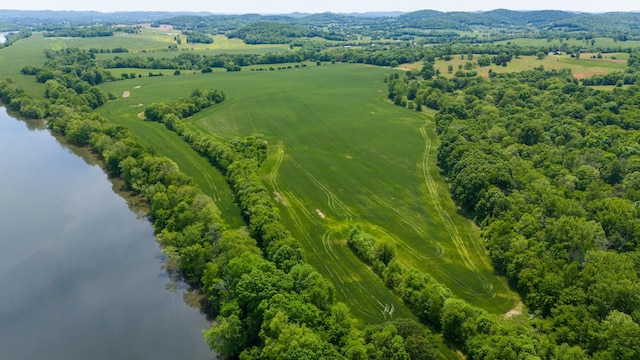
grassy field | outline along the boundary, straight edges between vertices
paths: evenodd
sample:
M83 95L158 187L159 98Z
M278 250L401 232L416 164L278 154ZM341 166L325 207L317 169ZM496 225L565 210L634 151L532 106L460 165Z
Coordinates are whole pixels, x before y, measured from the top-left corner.
M152 29L143 29L140 34L127 35L118 33L112 37L90 38L68 38L56 37L46 38L37 33L29 39L19 41L10 47L0 49L0 78L12 77L20 87L37 96L44 97L44 85L36 83L33 77L20 74L20 69L26 65L41 66L46 60L43 51L75 47L88 50L92 48L105 49L112 49L118 47L128 48L131 52L114 54L108 53L96 54L97 59L107 59L116 56L124 57L131 56L150 56L173 57L178 55L182 52L196 52L202 55L212 55L222 53L264 53L289 51L288 45L248 45L238 39L229 39L221 35L214 36L214 44L187 44L183 34L183 44L179 46L180 51L168 51L168 45L175 44L174 36L180 32L175 31ZM119 77L121 73L135 73L147 76L150 71L146 69L112 69L113 76ZM161 72L166 75L172 75L174 70L150 70L155 73ZM184 75L190 73L183 71Z
M158 152L176 160L182 170L186 172L200 184L209 182L205 178L215 174L211 179L223 200L229 190L224 178L202 158L189 149L187 144L161 125L139 119L137 114L144 109L140 104L147 104L158 101L165 101L188 95L193 88L223 88L215 79L223 73L191 76L144 78L105 84L104 89L116 93L130 92L130 96L106 104L100 111L111 120L128 127L138 134L147 144L156 148ZM350 303L355 315L364 323L378 323L385 320L383 313L385 306L395 309L395 317L414 317L395 295L388 291L372 272L360 265L359 260L347 249L341 255L345 256L350 264L357 267L356 271L344 277L344 281L348 281L348 286L336 286L340 298ZM312 263L329 278L331 278L322 261ZM218 206L226 213L228 204L218 201ZM239 132L222 131L223 136L233 136ZM202 161L205 163L190 167L187 163ZM341 289L347 289L348 295L342 295ZM360 300L361 304L346 300L350 299ZM237 208L232 204L232 211L237 212ZM232 200L232 195L229 191L228 197ZM371 300L374 293L376 301ZM164 145L171 144L170 148Z
M160 125L142 120L139 116L147 104L187 96L195 88L223 89L228 96L225 102L190 119L190 126L225 138L262 132L269 141L270 155L263 168L263 180L278 201L284 224L302 243L309 261L334 283L340 300L347 302L360 320L367 323L381 322L393 313L394 317L412 317L409 311L393 293L386 289L380 280L355 257L346 245L346 233L356 222L377 236L387 238L397 243L399 259L429 273L446 285L458 296L493 313L503 313L513 307L519 298L508 287L505 279L494 275L477 230L469 220L459 215L434 162L438 143L431 114L414 112L394 106L386 101L386 86L382 80L392 69L360 65L337 64L317 66L311 63L306 67L275 71L256 71L200 73L181 76L144 77L103 84L103 89L118 97L98 110L111 121L128 127L159 154L172 158L203 190L214 198L231 226L241 226L242 220L231 193L222 175L174 134ZM31 77L19 75L19 69L26 64L40 65L45 61L42 50L63 47L67 39L34 37L0 51L0 75L16 78L20 86L41 94L44 87ZM136 72L144 75L148 70L116 69L114 74ZM81 45L88 48L96 46L96 38Z
M46 60L44 54L44 50L49 49L50 44L46 39L39 37L33 37L26 40L21 40L8 47L0 49L0 78L10 77L14 79L19 87L32 94L44 98L44 84L38 84L33 76L28 76L20 74L20 70L26 65L32 65L41 66Z
M621 54L603 54L603 59L591 59L592 54L582 54L579 59L573 58L565 54L563 55L549 55L539 61L535 56L522 56L518 58L513 58L506 67L500 66L475 67L479 75L487 77L490 69L496 73L513 72L528 70L532 70L537 67L542 66L546 70L570 68L575 78L582 79L597 75L602 75L610 73L614 71L624 71L626 68L626 62L625 57ZM463 67L468 60L464 59L460 59L460 55L454 55L451 61L436 60L434 68L438 70L445 76L452 77L458 69L461 64ZM407 64L401 67L411 69L421 68L422 64ZM453 65L453 74L448 74L448 66ZM474 55L474 63L480 55ZM616 56L616 60L611 58Z
M543 47L554 46L559 48L564 43L576 46L590 46L592 41L585 42L585 40L578 40L574 38L569 38L571 39L561 41L558 39L554 39L550 41L546 39L518 38L495 42L495 44L513 44L521 46ZM616 48L620 47L624 48L631 47L636 47L640 46L640 41L624 41L626 42L616 41L612 38L596 37L598 38L594 38L595 41L593 46L604 48Z
M390 70L371 66L333 64L284 71L220 73L128 80L102 85L105 90L119 95L128 90L131 95L105 105L100 111L104 115L137 131L142 137L157 126L137 118L144 104L187 96L193 88L215 88L224 90L227 95L225 102L190 119L191 126L227 138L261 132L269 140L270 156L263 168L263 177L279 204L284 223L303 244L309 261L333 281L341 299L349 304L359 318L368 322L384 321L384 310L395 309L395 316L409 316L408 311L351 252L346 246L346 231L358 222L374 234L396 242L400 259L429 273L448 286L459 296L494 313L504 313L515 305L517 297L508 287L504 279L495 276L477 231L469 220L459 215L435 163L437 143L432 116L393 106L385 100L386 90L382 79ZM147 140L159 150L172 138L158 131L158 138Z
M260 53L285 51L290 48L286 45L272 45L268 44L262 45L248 45L239 39L230 39L222 35L213 36L214 42L209 44L186 43L186 35L181 35L181 31L173 30L150 29L146 28L137 34L114 33L114 36L94 38L78 38L58 37L46 38L50 48L57 48L76 47L84 49L96 48L101 49L110 49L121 47L129 49L130 53L115 54L119 56L125 56L129 54L152 53L167 51L167 56L172 56L178 53L168 51L169 45L177 44L175 37L181 36L182 43L177 47L181 51L198 51L202 54L227 53ZM96 54L100 57L112 57L114 54Z

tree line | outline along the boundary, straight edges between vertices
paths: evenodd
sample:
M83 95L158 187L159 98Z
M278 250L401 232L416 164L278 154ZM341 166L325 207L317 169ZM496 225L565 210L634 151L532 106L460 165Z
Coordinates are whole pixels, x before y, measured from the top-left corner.
M183 53L171 58L165 57L140 56L122 57L117 56L112 59L104 60L100 62L101 66L112 69L117 68L161 69L200 70L207 68L223 68L231 64L238 66L245 66L263 64L274 64L300 62L308 60L303 53L297 52L289 53L271 53L259 55L257 54L230 54L202 55L195 53Z
M32 36L32 32L27 30L21 30L23 31L8 33L4 35L5 39L5 43L0 43L0 49L13 45L16 42L22 39L28 38Z
M247 25L232 31L226 35L230 38L237 38L241 39L247 44L287 44L291 42L292 38L299 38L319 37L323 36L323 32L306 27L296 25L265 21Z
M45 52L47 60L42 67L27 65L20 70L22 74L35 76L37 82L45 84L45 95L53 104L63 104L78 109L87 110L94 109L102 105L107 101L116 97L111 94L107 94L95 86L109 80L115 80L111 73L96 65L94 53L78 49L65 49L60 51L49 50ZM47 116L47 109L41 103L38 107L42 117Z
M241 207L248 225L247 229L230 229L219 216L219 211L211 199L194 186L189 178L170 159L158 156L150 149L142 145L132 132L124 127L112 124L92 111L91 107L78 102L78 96L100 90L93 86L81 94L72 92L74 81L58 81L72 78L47 80L47 99L42 101L21 90L10 80L0 80L0 99L25 116L30 116L29 107L35 104L41 107L51 130L64 136L73 144L89 147L101 159L109 175L122 178L128 189L147 198L149 217L164 251L186 281L202 290L207 299L206 312L218 320L203 335L212 348L231 357L254 358L313 358L358 359L394 357L398 359L421 358L438 358L434 336L426 329L412 320L405 319L363 329L357 327L346 306L335 301L333 287L305 261L301 246L280 223L277 210L256 172L266 156L266 142L259 135L225 141L188 130L182 119L225 99L225 94L218 90L194 90L189 97L167 104L154 104L145 109L147 118L161 122L177 133L225 173ZM89 54L73 51L61 51L49 54L49 61L42 69L53 72L61 66L83 63L88 71L96 66ZM54 94L66 91L72 95L58 97ZM81 72L73 72L75 82Z
M240 354L241 358L287 357L316 358L362 358L435 359L439 357L433 336L428 330L406 319L378 327L373 326L365 329L362 336L349 324L353 322L343 304L335 304L333 287L305 261L304 254L300 244L282 225L277 209L258 175L259 166L266 158L266 143L260 135L234 139L227 143L201 133L189 130L180 111L166 112L157 109L177 109L185 102L195 101L195 96L185 99L180 99L170 104L153 104L145 110L153 121L164 123L166 127L179 135L225 174L249 226L249 233L257 242L270 265L269 272L276 272L277 283L270 285L271 290L267 293L253 294L253 298L236 300L229 305L229 287L239 280L229 279L227 258L222 260L221 264L207 268L205 288L215 309L220 312L218 325L206 332L205 337L212 348L230 355ZM250 347L260 343L263 332L270 333L275 329L265 330L268 321L277 321L277 335L287 337L284 343L277 346L281 352L275 357L271 353L274 339L265 338L262 350ZM299 287L298 280L313 284L312 288L304 289L299 300L291 299L290 291ZM252 283L266 281L275 274L264 274L265 268L257 272L251 272L251 277L260 279L243 279ZM319 339L314 339L313 332L321 338L327 338L335 348L326 345L312 344ZM309 344L292 343L292 336L303 336ZM287 322L302 324L302 328L295 326L284 333ZM280 282L287 278L287 274L293 278L293 287L287 282ZM276 309L267 310L265 301L272 302ZM329 322L322 324L323 311ZM262 331L255 325L262 322ZM263 317L262 321L256 320L254 316ZM407 333L406 327L413 329Z
M213 38L212 38L206 34L200 32L194 31L185 31L182 33L186 36L187 42L188 43L194 43L211 44L214 42Z
M110 27L102 25L98 25L96 26L73 26L63 27L53 30L45 31L41 34L45 37L104 37L113 36L114 30Z
M495 269L506 277L518 290L534 317L530 324L559 346L579 346L586 356L597 358L633 359L640 356L640 253L639 249L640 225L639 211L640 169L636 165L640 158L638 109L640 89L638 85L606 91L596 90L579 83L568 69L547 71L540 67L535 70L508 74L495 74L489 78L435 77L428 63L421 73L388 79L389 96L396 104L417 109L426 106L437 110L436 129L442 141L438 149L438 163L451 185L451 196L479 225ZM638 76L631 67L625 75Z
M132 56L125 57L115 56L114 58L100 61L100 65L107 69L127 68L158 69L201 70L207 68L225 68L231 64L235 66L266 65L310 61L360 63L381 66L390 66L394 64L402 64L420 61L427 53L425 49L416 47L408 48L404 47L374 48L338 48L326 50L322 47L318 48L304 46L302 49L281 53L251 54L228 54L202 55L195 53L182 53L174 57Z
M363 230L360 226L355 226L348 233L348 245L361 260L371 267L389 289L401 298L422 323L441 333L446 340L463 350L469 359L586 359L585 352L577 346L570 346L566 344L559 346L551 342L546 333L536 333L531 326L521 321L493 315L454 296L449 288L438 282L431 276L411 266L405 266L395 259L395 245L388 240L377 238Z
M412 320L403 319L359 330L346 305L335 302L332 286L306 262L300 246L278 221L277 212L255 171L266 155L266 143L258 136L222 141L189 131L179 119L184 113L166 112L163 116L164 122L203 154L209 154L213 162L224 169L247 219L249 229L230 229L221 218L215 203L191 182L170 159L158 156L139 142L130 130L110 123L100 116L87 110L59 103L47 105L48 127L78 145L87 146L102 160L109 175L122 178L129 190L147 198L149 218L153 223L157 238L171 263L175 264L186 281L202 290L207 299L206 313L217 319L209 330L204 331L204 337L212 349L233 358L313 359L320 358L347 359L413 358L437 359L434 336L426 329ZM0 98L4 103L33 100L32 96L18 89L12 81L3 79L0 83ZM190 99L196 103L201 96L222 101L224 93L214 90L195 90ZM177 102L183 104L189 101L182 99Z

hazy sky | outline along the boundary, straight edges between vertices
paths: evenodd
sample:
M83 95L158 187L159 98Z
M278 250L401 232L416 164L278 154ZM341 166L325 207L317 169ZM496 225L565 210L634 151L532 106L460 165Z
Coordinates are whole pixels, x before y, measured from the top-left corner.
M328 11L333 12L402 11L412 11L426 9L445 11L466 11L489 10L500 8L504 8L516 10L538 10L545 9L568 10L588 12L623 11L640 10L640 5L630 0L583 1L577 0L544 0L520 2L512 0L488 0L480 1L458 0L444 0L434 1L406 0L398 2L386 0L324 0L320 1L288 0L233 0L229 1L219 0L215 1L199 0L131 0L127 1L119 0L94 1L80 0L31 0L23 2L19 1L5 2L0 8L28 10L93 10L109 12L116 11L204 11L216 13L274 13L307 12L315 13Z

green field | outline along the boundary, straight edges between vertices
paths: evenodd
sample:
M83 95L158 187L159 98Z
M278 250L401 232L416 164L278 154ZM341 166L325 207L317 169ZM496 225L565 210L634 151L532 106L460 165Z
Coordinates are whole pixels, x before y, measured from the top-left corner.
M362 339L360 331L367 325L380 325L389 320L408 318L416 320L434 309L414 314L377 274L349 249L347 238L355 225L382 241L386 248L374 246L374 255L389 260L386 244L395 245L395 259L432 277L452 291L453 295L477 308L464 308L461 303L451 302L439 320L432 322L442 358L463 359L500 350L502 356L521 351L542 356L579 354L583 345L586 355L605 358L614 352L600 345L609 340L609 316L600 324L606 311L587 306L595 287L582 284L569 288L584 294L578 303L585 306L585 323L598 326L594 336L603 341L593 348L590 342L573 339L561 350L555 342L565 342L564 331L583 331L569 316L559 331L555 326L564 308L557 307L565 297L563 277L534 279L528 269L541 270L533 276L570 271L571 274L588 280L591 257L599 243L580 245L578 251L591 251L583 257L586 265L578 270L563 265L564 259L580 259L568 251L563 255L559 238L572 229L569 225L582 223L575 219L550 221L523 235L515 225L514 236L481 231L468 216L474 217L474 205L460 200L465 205L465 212L452 201L449 183L436 163L440 141L435 129L436 110L396 106L388 99L385 79L395 79L390 74L403 75L408 88L427 92L433 84L406 71L420 71L423 61L402 65L396 68L340 62L349 60L339 57L352 42L305 39L299 48L288 44L247 45L241 40L220 35L210 35L215 40L210 44L190 44L179 30L173 30L168 24L159 28L145 27L137 34L116 33L114 36L100 38L45 37L38 33L0 50L0 78L12 77L19 87L44 100L44 84L37 84L35 76L20 75L20 69L27 65L42 66L46 59L43 52L68 48L90 49L126 48L128 53L110 53L105 51L94 53L98 60L95 64L85 57L63 59L66 66L55 69L53 74L39 74L40 76L60 76L57 81L84 94L80 96L53 87L52 96L70 104L83 104L100 107L92 111L84 105L83 114L93 111L110 123L128 128L145 148L144 154L168 157L193 181L193 184L209 196L220 210L225 224L244 234L251 218L251 231L264 235L255 237L265 248L251 249L279 259L291 249L283 246L271 252L270 238L291 240L275 230L281 230L277 222L261 227L260 222L275 218L272 212L246 206L244 215L236 202L242 198L243 204L255 201L241 194L256 189L255 183L243 184L244 178L235 183L239 192L234 194L222 172L200 155L184 139L158 122L146 121L144 109L155 103L168 103L189 96L195 89L223 90L227 99L182 120L179 128L202 132L222 141L233 143L234 138L259 134L268 144L266 160L256 170L279 214L282 225L299 241L307 259L303 259L331 283L335 299L348 305L363 344L369 340ZM280 328L294 312L274 303L259 302L264 319L258 335L252 311L258 301L233 300L234 293L257 299L264 296L248 292L263 285L249 283L230 288L227 274L241 274L246 279L244 264L208 266L204 277L200 276L207 256L208 241L216 237L203 232L225 228L223 222L202 222L183 230L178 216L162 221L162 212L156 212L158 220L174 227L159 231L160 243L167 246L170 261L176 260L185 269L185 276L203 284L202 295L214 300L216 294L232 295L213 307L222 317L212 324L214 330L204 335L210 346L227 342L219 340L239 332L238 321L251 336L245 336L247 345L260 338L261 353L257 347L249 355L265 355L271 344L285 344ZM627 51L621 48L640 47L640 41L615 42L613 39L600 37L590 40L521 38L477 45L476 52L517 51L518 46L552 50L540 60L537 56L514 56L506 66L477 66L480 54L453 55L449 60L436 59L434 67L442 75L452 79L457 71L476 70L479 77L540 69L546 70L570 69L576 79L627 71L627 61L636 59L632 53L581 53L578 58L567 53L553 55L553 49ZM184 53L195 53L203 60L178 72L174 69L108 68L114 78L105 76L101 79L120 79L95 85L110 95L87 93L87 84L77 83L73 74L90 81L95 74L83 71L114 57L172 58ZM399 62L408 54L424 50L423 60L442 55L447 44L428 51L431 45L420 48L402 35L396 45L388 38L367 49L358 62L381 64L387 55ZM234 60L217 55L283 53L301 50L306 61L286 64L261 64L242 67L240 72L216 68L206 74L201 69L207 66L220 66ZM486 244L495 251L494 246L506 246L508 239L521 238L535 245L515 251L521 244L510 244L500 268L509 273L511 284L518 284L523 298L507 282L506 278L497 274L488 255ZM461 36L489 39L540 34L538 31L526 32L519 27L496 29L474 26L478 31L457 31ZM66 121L69 140L87 144L87 129L97 129L97 121ZM22 94L10 100L13 108L20 108L25 115L46 117L46 107ZM530 84L530 89L540 96L529 102L547 104L548 95L563 96L578 108L583 98L573 97L566 89L551 86L543 91ZM123 173L133 179L131 188L144 188L153 182L146 179L138 186L138 167L148 165L128 159L121 163ZM588 186L573 198L574 204L555 194L554 202L585 207L585 214L591 205L577 200L600 196ZM615 86L592 86L610 93L598 92L593 97L606 108L612 98L626 93L613 90ZM519 184L535 175L529 163L506 169L514 173L513 179ZM503 212L507 205L538 196L532 189L509 195L504 204L495 202ZM336 316L336 325L342 312L328 312L331 322L313 321L322 325L319 333L323 342L334 335L326 330L333 327L331 321ZM108 137L97 135L90 139L105 145L105 154L114 153L119 161L122 143L112 147ZM585 218L584 223L595 224L588 234L594 238L606 238L605 227L599 227L597 217ZM512 85L512 77L493 76L489 82L493 90ZM264 270L266 284L286 290L292 287ZM332 43L337 48L335 61L315 62L333 50L321 46ZM432 305L432 295L428 290L418 295L421 303L415 306ZM532 108L516 115L528 116L533 123L540 119L540 112ZM500 153L499 143L494 150L489 143L483 143L482 150L490 156ZM291 321L291 333L306 336L304 326ZM186 131L182 134L201 146L207 140ZM292 272L289 277L297 282L294 290L302 295L303 287L297 285L304 278ZM606 181L610 189L626 191L617 180ZM364 44L375 40L355 34L348 35ZM592 128L579 123L581 136L587 137ZM530 206L534 213L542 208L548 216L551 212L542 201L540 207ZM451 322L450 314L467 317L469 321ZM480 328L492 323L492 335L486 336ZM411 280L410 276L402 279L407 281L395 289L400 294ZM464 52L474 45L458 47L452 43L451 50ZM234 319L223 314L240 311L244 317ZM497 316L486 318L476 309L481 308ZM163 194L153 198L153 209L157 209ZM110 138L115 131L110 127L100 127ZM384 37L401 32L390 26ZM465 94L464 85L452 90L461 96ZM225 346L233 357L238 346ZM254 30L261 37L270 27ZM185 205L171 199L167 190L167 203ZM565 77L547 74L552 82ZM498 110L508 114L511 108L497 106ZM523 253L530 262L519 264ZM416 42L432 37L416 35ZM549 246L542 256L538 246ZM265 57L242 63L264 62ZM411 345L415 351L416 338L404 345ZM114 188L127 189L116 180ZM250 166L253 164L240 162L232 166ZM420 29L408 29L407 34L418 33ZM255 168L251 168L250 179L255 179ZM488 159L487 168L498 160ZM459 166L446 176L456 175ZM208 62L210 56L222 62ZM531 317L545 316L531 323ZM278 335L278 342L267 331ZM402 98L411 97L407 90ZM181 237L173 231L184 231ZM619 107L627 104L618 100ZM413 335L401 336L407 340ZM455 150L468 151L469 147Z
M195 76L189 76L154 78L144 78L105 84L104 89L112 92L129 91L131 95L105 105L100 112L114 122L128 127L138 134L142 140L155 149L159 153L170 157L175 160L183 171L192 176L199 185L205 184L205 191L211 195L213 186L219 194L219 199L233 199L233 195L219 172L198 155L173 133L167 130L160 124L139 120L138 115L144 108L139 105L159 101L164 101L188 95L192 89L210 87L223 88L217 84L216 76L224 75L215 73ZM390 293L371 271L364 268L349 250L341 254L348 258L348 262L357 268L350 276L348 287L336 286L340 298L346 301L354 297L363 302L357 304L350 302L354 312L359 319L368 323L376 323L386 320L382 313L385 306L396 309L395 315L401 317L414 317L396 296ZM236 206L231 205L236 224L240 219ZM217 201L219 207L225 212L231 204ZM321 261L312 263L321 271L326 269ZM340 296L340 289L348 289L350 296ZM376 301L372 301L371 294L375 294ZM200 163L192 167L189 163ZM330 276L328 272L322 271L326 276Z
M507 40L494 42L497 44L513 44L521 46L544 47L554 46L559 48L563 44L578 46L590 46L591 44L590 40L586 42L583 40L579 40L572 38L565 40L554 39L550 41L546 39L521 38ZM604 48L616 48L620 47L625 48L631 47L631 48L640 46L640 41L617 41L609 37L596 37L593 46Z
M339 299L348 303L356 316L365 323L378 323L388 318L391 311L395 317L412 317L409 311L394 294L390 292L371 270L362 265L346 245L346 231L355 224L361 224L367 231L396 242L399 260L427 272L446 285L458 296L493 313L503 313L514 307L519 298L508 286L505 279L495 275L477 230L470 221L459 214L435 163L438 140L435 134L432 114L415 112L392 105L386 99L386 84L381 80L392 70L378 67L348 64L307 64L309 66L278 71L255 71L199 73L173 77L171 70L164 77L144 77L149 70L113 69L114 74L135 72L143 77L102 84L103 89L116 95L117 99L104 105L99 112L113 122L130 128L157 153L172 158L223 210L225 220L235 227L243 224L232 194L221 174L177 136L160 125L142 120L139 116L147 104L188 96L194 88L212 88L224 90L227 95L226 101L189 119L190 126L224 138L262 132L268 140L270 152L263 169L263 179L278 203L284 224L302 243L309 261L334 283ZM39 65L45 61L42 50L60 48L69 39L33 37L0 51L3 65L0 69L0 75L14 77L22 87L42 95L44 86L35 82L33 77L20 75L19 69L26 64ZM96 39L90 39L82 47L95 47Z
M435 163L437 143L432 116L396 107L386 101L386 87L382 80L390 70L371 66L334 64L283 71L220 73L135 79L104 84L103 89L119 95L129 90L130 96L104 105L99 111L112 121L128 126L160 152L174 158L185 149L169 149L164 145L177 139L167 130L158 129L159 125L140 120L137 115L144 109L144 104L187 96L193 88L213 88L225 90L227 101L188 120L192 127L226 138L255 133L263 133L269 142L270 156L263 168L263 179L277 201L285 225L303 244L309 261L334 283L341 300L349 303L357 317L368 322L384 321L385 309L395 309L394 316L410 316L408 311L371 271L365 268L346 246L346 231L357 222L373 233L396 242L400 261L423 269L451 288L456 295L494 313L507 312L519 299L508 287L505 279L495 276L477 231L469 220L459 215ZM204 183L197 167L185 169L182 160L176 159L182 168L200 183ZM223 187L222 180L215 178L216 187Z
M582 54L579 59L573 58L570 55L565 54L561 55L549 55L539 61L535 56L522 56L518 58L513 58L506 67L493 65L484 67L475 67L479 75L487 77L490 69L496 73L515 72L531 70L542 65L545 70L549 70L567 68L571 69L574 76L579 79L583 79L596 75L602 75L610 73L614 71L624 71L627 67L625 58L629 55L615 54L603 54L603 59L591 59L592 54ZM453 55L453 59L449 61L440 60L436 60L434 68L440 71L444 76L453 77L459 66L463 66L469 61L465 59L460 59L460 55ZM412 69L419 69L423 65L420 63L403 65L403 68ZM453 65L453 74L448 74L448 66ZM474 63L480 55L474 55L474 60L470 61ZM616 56L616 60L611 58Z
M84 49L111 49L119 47L127 48L130 52L115 54L119 56L129 56L144 53L152 54L166 52L167 56L176 56L176 51L168 51L169 45L177 44L174 37L181 36L182 43L177 47L181 51L197 51L202 54L227 53L260 53L285 51L290 48L286 45L275 44L248 45L239 39L230 39L222 35L211 36L215 41L210 44L186 43L186 35L181 35L181 31L175 30L149 29L144 28L139 34L130 34L116 33L112 36L95 38L80 38L58 37L45 38L49 44L49 48L59 48L76 47ZM103 57L113 57L114 54L97 54L98 58Z
M19 87L32 94L44 98L44 84L38 84L33 77L20 74L20 69L27 65L41 66L46 60L44 54L44 50L52 48L49 40L39 37L33 37L27 40L21 40L9 47L0 49L0 78L10 77L15 80Z
M131 35L117 34L111 37L91 38L70 38L54 37L46 38L37 33L29 39L20 41L10 47L0 49L0 78L12 77L20 87L36 96L44 97L44 85L36 83L31 76L20 75L20 69L27 65L41 66L46 60L44 50L54 50L72 47L76 47L87 50L92 48L105 49L112 49L118 47L128 48L130 53L96 53L96 59L108 59L117 56L123 57L132 56L147 56L174 57L183 52L196 52L202 55L213 55L222 53L239 54L249 53L262 54L272 52L278 52L289 51L289 47L285 45L248 45L238 39L229 39L222 35L213 36L214 44L188 44L183 40L183 44L179 46L180 51L167 51L168 45L175 44L174 37L179 31L151 29L143 29L141 33ZM124 73L134 73L146 76L150 71L156 73L161 72L166 75L172 75L175 70L123 69L111 69L112 74L117 77ZM183 74L192 74L188 71L182 71Z

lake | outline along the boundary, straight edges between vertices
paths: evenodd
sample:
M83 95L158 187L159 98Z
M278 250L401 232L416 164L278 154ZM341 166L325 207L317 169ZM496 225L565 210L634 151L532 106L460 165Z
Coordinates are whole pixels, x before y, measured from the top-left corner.
M152 226L145 217L131 210L126 200L114 192L113 185L102 170L91 158L78 156L44 129L41 123L17 120L0 108L0 359L212 359L216 357L205 345L201 332L210 325L199 309L188 306L182 298L189 295L185 286L171 281L163 267L163 257L154 236Z

